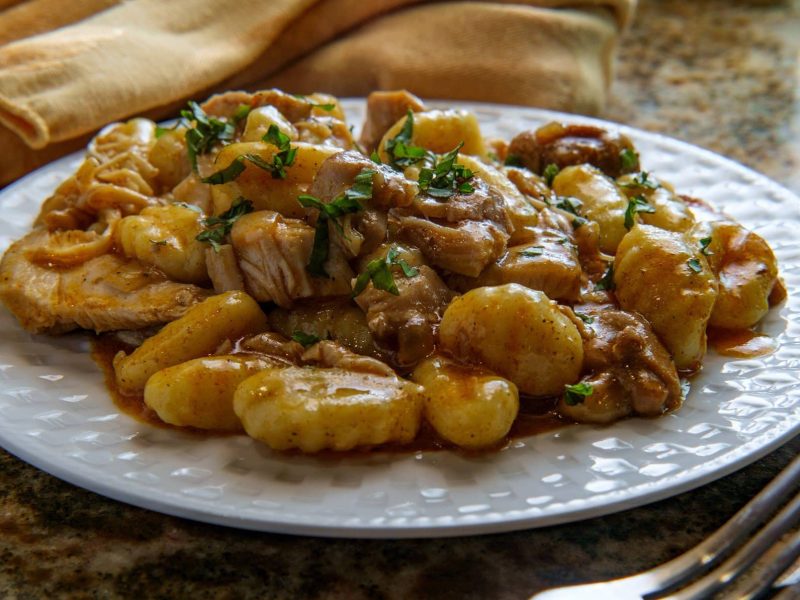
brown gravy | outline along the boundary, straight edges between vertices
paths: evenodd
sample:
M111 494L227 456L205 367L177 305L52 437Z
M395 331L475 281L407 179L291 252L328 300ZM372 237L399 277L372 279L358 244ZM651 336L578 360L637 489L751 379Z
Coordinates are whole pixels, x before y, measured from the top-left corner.
M750 330L732 330L709 327L707 331L709 343L719 354L737 358L752 358L772 354L777 348L777 342L769 336Z

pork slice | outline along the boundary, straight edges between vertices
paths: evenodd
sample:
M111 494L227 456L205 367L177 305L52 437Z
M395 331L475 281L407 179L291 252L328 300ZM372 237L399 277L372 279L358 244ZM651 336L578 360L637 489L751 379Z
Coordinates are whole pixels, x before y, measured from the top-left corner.
M418 248L433 265L457 274L476 277L489 265L495 262L506 250L506 246L509 236L505 230L492 221L474 221L466 220L454 224L444 223L391 211L389 217L390 229L400 239Z
M400 90L398 91L378 91L370 93L367 99L367 108L366 117L360 137L360 145L369 152L376 149L385 133L399 120L405 116L410 109L413 113L425 110L424 105L420 99L407 91Z
M436 329L441 319L442 314L454 295L432 268L422 264L414 277L407 277L397 274L394 278L399 294L395 295L383 290L377 289L370 285L356 298L356 302L365 312L368 326L376 342L392 353L397 365L403 367L411 366L434 351Z
M301 220L282 217L279 213L272 211L258 211L244 216L237 220L231 231L231 239L244 279L247 291L258 301L272 301L285 308L290 307L293 300L301 298L345 295L350 293L353 273L337 245L329 243L329 256L324 266L329 277L314 277L307 270L314 242L315 230Z
M49 233L38 229L12 245L6 252L0 264L0 299L17 318L25 329L34 333L62 333L79 328L100 332L112 330L144 328L169 322L181 316L193 305L209 296L211 292L197 286L169 281L162 272L138 262L110 254L95 257L70 268L57 269L35 262L31 257L40 248L48 243Z
M562 234L545 230L530 242L509 248L507 253L494 263L490 264L478 277L466 277L458 275L447 278L448 285L457 290L463 292L478 287L516 283L532 289L544 292L549 298L573 303L580 297L582 274L575 247L569 239Z

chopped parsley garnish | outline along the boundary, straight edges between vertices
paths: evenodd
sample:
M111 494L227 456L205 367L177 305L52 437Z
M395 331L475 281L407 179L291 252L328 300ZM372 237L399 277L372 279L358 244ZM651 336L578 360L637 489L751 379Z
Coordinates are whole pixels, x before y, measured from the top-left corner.
M413 134L414 119L413 112L409 109L407 113L407 117L401 130L396 136L386 142L385 148L390 158L390 164L395 168L401 170L409 166L416 164L421 161L430 159L431 153L423 148L410 145Z
M614 265L612 261L608 267L602 278L596 283L595 288L596 291L612 290L615 288L614 277Z
M580 210L583 204L582 201L577 198L568 196L559 196L556 201L555 206L572 214L580 217Z
M277 153L273 158L273 163L269 163L260 156L252 153L246 153L235 158L228 167L214 173L207 177L200 179L204 183L215 185L227 183L238 178L245 169L244 161L246 160L265 171L269 172L273 178L286 178L286 173L283 166L289 166L293 163L296 150L294 148L287 151L287 153L282 157L283 152Z
M295 330L291 335L291 339L301 344L305 348L317 343L322 339L314 334L309 334L299 330Z
M504 166L519 167L523 167L523 165L521 157L515 154L508 154L504 161Z
M637 195L629 199L627 208L624 217L624 227L629 230L635 225L635 215L638 213L655 213L656 211L655 207L651 206L643 195Z
M191 101L188 103L189 109L181 110L180 115L189 123L194 122L193 126L187 130L185 138L190 161L194 170L197 171L197 156L206 153L218 142L224 143L232 140L235 132L235 127L234 123L207 115L196 102Z
M207 177L201 178L201 182L209 184L216 185L227 183L236 179L245 169L245 155L240 155L233 160L228 166L214 173Z
M361 201L370 199L372 195L372 178L376 171L369 169L363 169L356 177L352 186L327 204L314 196L305 194L298 196L298 202L305 208L315 208L320 212L316 225L313 246L307 269L314 277L329 277L324 268L324 264L328 257L329 247L329 240L328 221L332 222L339 232L344 232L340 219L344 215L358 212L365 209Z
M209 243L217 253L225 238L230 232L234 224L240 217L253 211L253 207L252 202L241 197L233 202L229 209L218 216L214 216L203 219L202 224L206 229L196 236L196 240Z
M703 255L708 256L713 255L713 251L710 250L709 247L712 241L712 237L710 236L708 237L702 238L699 240L700 246L700 251Z
M574 314L581 319L584 323L589 324L593 323L595 319L595 318L576 311Z
M560 171L559 167L555 163L550 163L544 168L543 175L548 186L548 187L552 187L552 183L555 177Z
M474 192L474 187L469 182L474 176L473 172L462 165L456 163L459 150L463 145L463 141L447 154L436 158L432 168L425 167L420 170L418 181L420 190L435 198L446 199L458 193L468 194Z
M175 128L167 128L157 125L155 128L155 138L157 139L161 137L168 132L173 130Z
M232 117L234 122L237 124L243 120L247 118L252 108L251 106L244 104L240 104L235 111Z
M695 273L700 273L703 269L699 259L695 258L687 260L687 266Z
M399 295L399 291L394 280L392 272L392 266L399 266L405 277L410 278L416 276L419 272L417 268L411 266L403 259L398 258L399 252L396 247L392 247L384 258L374 259L367 264L366 268L357 278L351 296L356 297L365 290L371 280L374 288L386 291L394 295Z
M691 389L691 382L687 379L680 379L681 395L683 400L686 400Z
M637 189L641 188L650 189L656 189L660 187L660 184L649 179L649 172L643 171L634 176L632 180L623 183L619 183L620 187L631 189Z
M565 386L564 399L565 403L570 406L573 406L584 403L586 397L590 396L593 392L593 386L588 383L583 382Z
M336 104L332 103L323 103L321 104L315 103L307 98L306 96L299 94L293 94L294 97L302 100L306 102L313 108L319 108L323 110L328 112L332 111L336 108Z
M382 165L383 164L381 159L379 155L376 150L373 150L371 154L370 155L370 160L376 164L378 165Z
M634 150L628 148L624 148L619 154L621 166L624 171L628 172L632 171L638 167L639 163L639 158L637 154Z
M278 148L278 152L273 157L273 163L270 165L263 160L253 163L262 168L270 172L275 179L283 179L287 176L284 168L293 164L298 149L290 147L291 138L280 130L276 125L271 124L268 129L267 133L263 136L262 141L272 144Z
M540 256L544 253L544 246L533 246L519 252L520 255L529 257Z

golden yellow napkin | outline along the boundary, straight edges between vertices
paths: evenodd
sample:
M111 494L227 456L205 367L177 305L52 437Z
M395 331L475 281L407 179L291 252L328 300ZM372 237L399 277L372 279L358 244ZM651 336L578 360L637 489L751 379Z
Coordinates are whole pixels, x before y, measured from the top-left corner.
M423 97L477 100L541 106L576 112L595 113L601 108L611 76L614 48L620 32L627 25L636 0L553 0L505 1L335 0L0 0L0 53L0 185L82 143L87 136L106 123L138 114L164 118L187 99L223 89L277 86L295 93L323 91L341 95L363 95L375 89L405 88Z

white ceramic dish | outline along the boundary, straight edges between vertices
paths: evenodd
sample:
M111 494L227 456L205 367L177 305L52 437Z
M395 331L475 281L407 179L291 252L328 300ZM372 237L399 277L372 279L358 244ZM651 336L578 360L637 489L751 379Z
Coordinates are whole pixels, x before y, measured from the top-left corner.
M779 341L777 353L761 359L731 360L711 354L693 385L687 404L676 414L653 420L629 420L606 427L576 426L515 441L501 452L471 457L452 452L381 453L332 459L278 454L245 437L203 437L147 426L121 414L110 400L99 371L90 358L88 337L76 334L58 338L27 335L7 312L0 308L0 444L24 460L64 480L124 502L181 517L254 530L346 537L435 537L515 530L588 518L641 505L699 486L752 462L800 432L800 235L800 199L759 174L710 152L658 135L618 126L635 140L645 168L672 182L681 192L711 200L767 239L777 253L790 299L771 312L760 327ZM81 159L74 155L48 165L0 193L0 250L25 232L42 201ZM477 113L486 134L510 138L514 133L552 119L617 125L534 109L460 103ZM346 101L352 122L360 124L363 101Z

